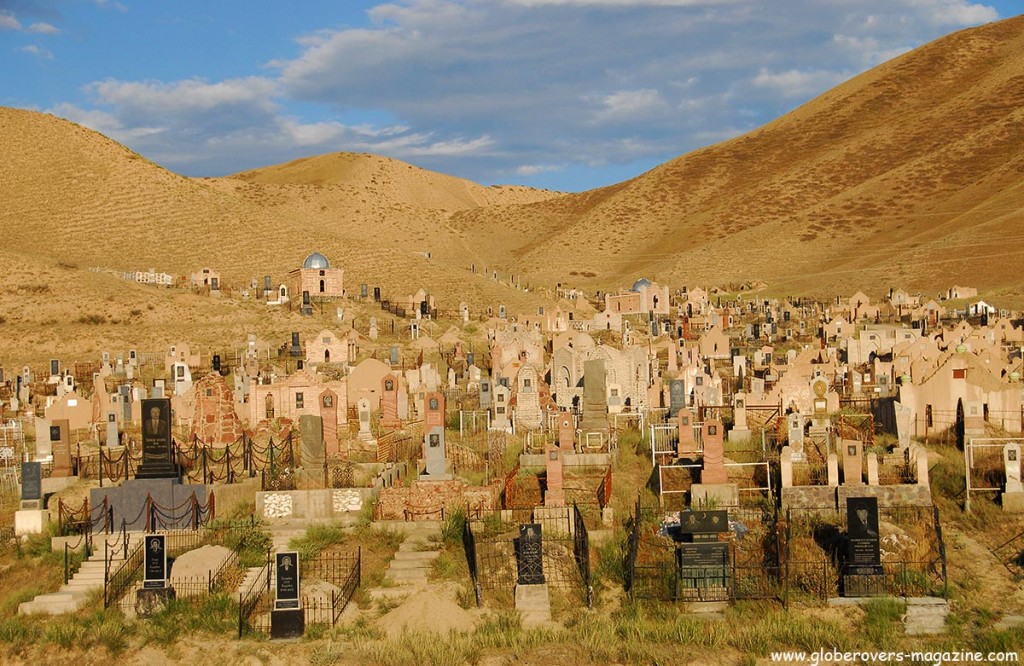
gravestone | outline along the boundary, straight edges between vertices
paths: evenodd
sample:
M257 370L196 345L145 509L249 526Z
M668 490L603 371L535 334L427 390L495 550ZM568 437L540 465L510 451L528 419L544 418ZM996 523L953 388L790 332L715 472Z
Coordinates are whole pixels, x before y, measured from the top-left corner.
M543 549L541 524L537 523L519 525L519 535L514 541L514 549L517 565L517 585L535 585L546 584L543 568Z
M21 492L22 508L39 508L38 503L42 498L42 468L40 462L23 462L21 465L22 477L22 487ZM25 502L35 502L36 506L25 506Z
M1004 467L1006 480L1005 489L1001 499L1004 511L1008 513L1019 513L1024 512L1024 487L1021 480L1021 445L1016 442L1006 444L1003 448Z
M843 458L844 485L849 486L854 486L863 485L863 464L862 460L863 448L863 443L856 440L848 440L844 439L841 443Z
M701 476L701 484L722 484L728 482L728 477L724 465L724 448L721 422L713 419L706 419L703 425L703 468Z
M358 399L357 408L359 423L359 429L357 437L361 441L368 442L374 439L371 430L371 403L366 397Z
M271 612L271 639L285 639L300 638L304 633L304 612L301 607L300 586L300 563L298 553L294 551L275 552L275 568L276 576L274 608Z
M511 431L511 426L509 415L509 404L511 392L507 386L500 384L495 385L491 385L491 392L493 395L493 402L492 402L494 413L491 425L491 430L500 430ZM481 394L483 396L483 383L482 381Z
M914 414L913 409L898 402L894 402L896 424L898 439L898 449L905 450L909 448L911 441L911 437L914 419Z
M723 601L728 599L730 578L729 543L680 543L676 549L677 578L679 587L674 593L681 599L691 601Z
M746 395L742 393L737 393L734 397L734 425L728 434L729 443L745 443L750 440L751 434L747 424L746 399Z
M301 439L301 463L303 468L314 469L323 467L325 459L325 450L323 434L323 421L321 417L302 413L299 417L299 427Z
M694 433L694 415L689 409L685 408L679 411L677 419L678 423L677 449L676 453L678 458L689 457L699 452L699 448Z
M787 419L788 427L788 442L793 451L793 460L799 462L804 460L804 417L798 412L790 413Z
M572 415L568 413L563 413L559 415L558 428L558 447L564 452L569 452L574 450L575 446L575 428Z
M435 480L447 478L446 452L445 445L445 421L446 415L444 394L436 392L428 392L424 398L424 457L426 470L425 474Z
M379 336L378 326L376 317L371 317L370 320L369 327L368 336L370 340L377 340Z
M426 432L424 446L425 476L432 477L427 480L440 480L448 478L446 473L447 469L446 461L444 431L443 427L433 427Z
M171 433L171 400L167 398L152 398L142 400L142 460L136 472L136 479L178 478L178 468L174 460Z
M35 460L42 461L52 460L53 452L53 447L50 438L50 422L43 418L35 417L34 421L36 436L36 443Z
M876 497L847 497L847 523L848 543L845 565L843 569L844 596L851 597L882 595L886 593L884 570L881 565L879 526L878 501Z
M793 487L793 452L791 446L784 446L780 453L780 468L781 486L785 488Z
M69 419L58 419L52 421L49 427L49 440L53 456L53 467L51 476L57 478L73 476Z
M369 291L368 290L368 286L365 282L360 285L360 298L365 300L368 296Z
M607 431L608 427L606 395L606 370L604 360L589 360L584 363L583 413L580 428L583 432L602 431Z
M554 507L565 507L566 501L564 486L563 459L563 449L559 446L549 444L546 448L546 474L544 500L544 506L549 508ZM564 420L571 421L571 417Z
M165 535L148 534L144 536L143 547L143 564L144 576L142 588L136 591L135 608L136 614L140 617L150 617L166 608L168 600L175 597L174 590L168 586L169 571Z
M57 359L50 359L50 377L56 377L60 375L60 361Z
M877 455L875 452L870 452L866 454L866 462L868 482L868 486L879 486L879 463Z
M481 378L479 384L479 402L481 409L487 409L491 407L492 401L491 381L486 378Z
M147 589L158 589L165 588L169 577L168 572L165 535L146 535L144 539L144 578L143 587Z
M674 418L680 412L678 411L686 406L686 398L685 381L680 379L676 379L669 382L669 395L670 399L669 410L669 418Z
M389 352L389 359L390 363L393 367L400 365L400 360L399 349L397 345L391 345Z
M833 487L839 486L839 468L838 457L836 453L832 452L827 455L827 472L828 486Z
M322 424L322 435L325 446L325 453L329 456L339 453L338 426L338 395L328 388L319 395L320 413Z
M117 415L115 411L108 411L106 418L106 447L115 447L119 445L119 437L117 419Z
M719 534L729 532L728 521L728 510L707 510L705 511L680 511L679 530L679 540L685 542L714 542L719 540Z
M16 538L29 534L43 534L48 530L49 518L49 513L42 505L42 464L38 462L23 462L21 466L21 476L22 474L20 508L15 512L14 529Z
M397 375L390 373L382 377L381 406L381 411L380 426L385 429L390 430L401 427L401 422L398 412L398 400L400 388L400 383Z
M691 507L701 507L713 503L719 506L739 506L739 493L738 484L729 482L724 462L724 445L723 426L718 419L705 419L702 427L703 455L701 482L691 485Z

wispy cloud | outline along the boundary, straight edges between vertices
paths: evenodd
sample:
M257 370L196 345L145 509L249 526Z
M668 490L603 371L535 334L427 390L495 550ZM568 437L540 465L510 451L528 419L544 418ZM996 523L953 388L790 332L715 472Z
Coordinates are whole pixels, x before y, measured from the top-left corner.
M53 35L61 33L60 29L49 23L43 22L35 22L28 27L27 32L37 34Z
M0 12L0 29L5 30L22 30L22 23L13 15L7 12Z
M351 150L378 152L484 182L515 175L530 177L615 165L653 163L746 131L781 114L863 70L954 29L998 18L994 8L968 0L861 0L854 2L731 0L396 0L370 7L366 26L318 29L296 38L297 56L271 58L258 75L218 81L195 78L172 81L99 80L86 88L90 102L69 109L85 122L109 127L137 150L180 170L226 173L316 152ZM365 117L390 118L379 122L362 122Z
M24 52L45 60L53 60L54 57L52 52L45 48L34 44L30 44L19 48L18 49L19 51Z

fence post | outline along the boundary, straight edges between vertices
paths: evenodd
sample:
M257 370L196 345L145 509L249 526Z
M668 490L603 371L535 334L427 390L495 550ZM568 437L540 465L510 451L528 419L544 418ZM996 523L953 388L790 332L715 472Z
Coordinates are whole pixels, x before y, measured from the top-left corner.
M64 547L64 583L66 586L69 582L69 546L67 542L65 542Z

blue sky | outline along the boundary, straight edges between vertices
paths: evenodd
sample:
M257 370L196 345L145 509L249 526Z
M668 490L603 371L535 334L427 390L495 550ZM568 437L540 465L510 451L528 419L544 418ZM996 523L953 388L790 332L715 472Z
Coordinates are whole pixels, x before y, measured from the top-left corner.
M101 131L169 169L191 176L221 175L316 154L337 151L373 152L486 184L514 183L576 192L625 180L681 154L754 129L862 71L949 32L1016 14L1018 2L957 0L396 0L389 2L306 0L295 3L223 0L0 0L0 105L47 111Z

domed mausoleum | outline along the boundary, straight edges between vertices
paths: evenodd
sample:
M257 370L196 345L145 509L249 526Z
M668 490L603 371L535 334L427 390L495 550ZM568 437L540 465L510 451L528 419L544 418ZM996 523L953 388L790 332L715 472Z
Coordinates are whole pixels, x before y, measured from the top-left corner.
M338 298L346 296L343 285L343 268L332 268L330 262L325 255L318 252L313 252L306 257L300 269L293 270L289 274L289 281L293 299L301 299L303 292L308 292L311 300L317 300L325 298Z

